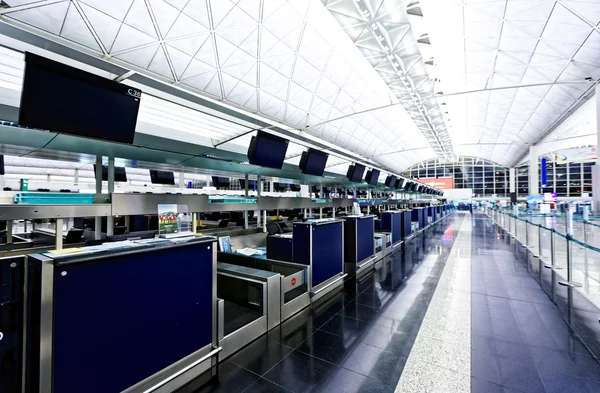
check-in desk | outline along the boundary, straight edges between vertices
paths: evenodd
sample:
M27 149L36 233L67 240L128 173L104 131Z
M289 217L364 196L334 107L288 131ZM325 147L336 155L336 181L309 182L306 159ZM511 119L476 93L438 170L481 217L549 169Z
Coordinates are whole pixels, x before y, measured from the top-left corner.
M365 215L363 216L350 216L344 217L344 246L345 268L345 273L356 273L361 269L366 269L375 263L375 248L374 215Z
M413 208L412 211L412 222L416 222L417 224L417 229L415 230L419 231L423 230L426 226L425 211L425 209L421 208Z
M284 321L288 319L310 304L310 298L308 290L308 284L309 268L305 265L288 262L269 259L262 259L234 253L219 252L217 257L219 262L276 273L280 281L280 310L278 314L280 321ZM271 310L269 312L273 313L275 311Z
M391 233L392 239L392 250L401 245L402 241L402 224L401 220L402 216L402 211L385 211L381 213L381 228L383 232L387 232Z
M391 253L392 249L391 250L392 244L392 238L391 233L387 232L377 232L374 234L375 246L375 260L378 261L382 259Z
M312 220L300 223L294 223L293 229L294 249L294 263L305 265L309 267L309 281L308 285L311 301L315 301L332 291L343 288L344 270L344 221L339 219L325 219L321 220Z
M433 224L436 220L435 219L435 215L434 208L433 206L429 206L425 208L426 214L426 226L429 226Z
M405 211L407 210L400 212L402 213L401 224L401 237L404 241L408 239L412 236L411 213L411 211Z
M160 388L171 391L207 370L216 371L216 356L220 350L217 343L216 239L211 237L192 237L186 238L132 242L110 248L88 247L77 253L60 255L50 253L32 254L27 257L27 292L26 370L27 392L46 393L68 393L145 392Z
M267 238L266 253L267 251L267 259L285 261L289 262L293 262L293 235L290 233L286 234L282 234L268 235Z
M23 275L25 258L21 256L0 259L0 392L21 392L22 352L23 337L22 333L23 325Z

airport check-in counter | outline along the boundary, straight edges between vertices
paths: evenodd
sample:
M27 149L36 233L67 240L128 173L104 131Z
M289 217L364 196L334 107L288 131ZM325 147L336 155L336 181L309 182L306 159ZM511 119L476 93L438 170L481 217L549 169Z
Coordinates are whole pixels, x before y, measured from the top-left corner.
M424 208L413 208L412 211L412 222L417 224L416 225L416 230L419 231L423 230L426 226L426 212Z
M32 254L27 257L26 360L26 392L65 393L148 392L159 388L175 390L184 383L210 369L213 374L216 370L216 356L220 350L217 339L216 239L211 237L191 237L172 240L141 241L117 248L87 247L78 253L58 255L50 253Z
M402 213L401 224L401 238L405 241L409 239L412 235L411 211L407 210L405 210L400 213Z
M428 226L432 224L436 221L435 216L434 208L433 206L429 206L425 208L426 214L426 219L425 217L426 225Z
M391 253L392 242L392 238L391 233L387 232L377 232L374 234L375 246L375 260L378 261L382 259Z
M221 262L217 262L218 328L218 342L222 350L219 356L221 361L281 323L281 283L280 274L273 272Z
M308 291L308 282L309 268L305 265L288 262L269 259L262 259L235 253L219 252L217 257L219 263L223 263L275 273L280 281L279 306L279 312L269 307L268 312L274 315L272 320L278 319L282 322L288 319L310 304L310 299ZM235 274L235 272L230 272L230 274Z
M23 296L24 266L25 258L21 256L0 259L0 392L16 392L20 391L22 380L21 374L22 370L23 338L22 332L23 326Z
M268 259L284 261L293 262L293 235L290 233L286 234L267 235L267 243L266 247L267 251L267 257Z
M374 215L365 215L363 216L348 216L344 217L344 246L345 268L345 273L354 273L372 266L375 261L375 248Z
M392 241L392 249L396 248L402 244L402 212L400 211L385 211L381 213L381 229L383 232L387 232L391 233Z
M312 303L332 291L343 288L344 270L344 221L337 219L324 219L322 220L313 220L301 223L294 223L293 229L294 249L294 263L305 265L309 267L308 285Z

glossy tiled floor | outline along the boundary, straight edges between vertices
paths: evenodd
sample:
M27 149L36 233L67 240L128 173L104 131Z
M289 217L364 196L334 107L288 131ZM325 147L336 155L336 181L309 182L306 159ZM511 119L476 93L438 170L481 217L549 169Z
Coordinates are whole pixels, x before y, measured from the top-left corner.
M600 365L569 325L536 280L530 256L523 257L524 250L482 214L459 213L413 240L404 251L386 260L375 272L360 280L348 280L343 291L299 314L223 362L219 367L219 376L208 383L199 378L177 393L240 392L320 392L343 393L374 392L473 393L587 393L600 392ZM600 330L600 326L589 331L588 338ZM595 340L583 338L588 346Z
M509 238L480 213L473 218L471 279L472 303L472 392L493 393L497 392L552 393L556 392L583 393L600 392L600 365L570 328L548 296L534 279L528 266L515 258L514 249Z
M456 219L451 218L413 240L404 252L386 260L378 270L361 280L353 279L346 282L344 291L310 309L301 313L223 362L219 369L219 379L200 387L192 383L177 393L238 392L289 392L390 393L394 391L423 319L454 240L454 233L449 230Z

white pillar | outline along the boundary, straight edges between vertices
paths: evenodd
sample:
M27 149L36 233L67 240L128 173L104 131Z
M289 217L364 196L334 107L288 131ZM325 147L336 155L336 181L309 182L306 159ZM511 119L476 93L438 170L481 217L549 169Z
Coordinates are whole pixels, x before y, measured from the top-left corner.
M183 171L183 170L179 172L179 188L185 188L185 175Z
M113 156L109 156L108 161L108 193L111 198L114 191L114 181L115 173L114 164L115 164ZM112 236L114 233L114 218L111 214L107 218L107 236Z
M63 249L63 219L61 218L57 218L59 219L56 219L55 233L56 249L59 250Z
M592 190L593 208L596 213L600 211L600 154L598 154L596 160L596 164L592 168ZM596 102L596 123L597 143L596 148L598 149L600 146L600 85L596 85L596 92L595 96Z
M540 186L539 177L539 161L537 153L537 146L532 145L529 149L529 158L530 158L528 175L529 183L529 195L539 195Z
M96 171L95 175L96 183L96 194L102 194L102 156L96 156ZM95 217L95 240L101 240L101 226L102 218L98 216L99 217Z
M514 193L517 192L516 189L516 168L512 167L514 168L509 168L509 191L510 193Z

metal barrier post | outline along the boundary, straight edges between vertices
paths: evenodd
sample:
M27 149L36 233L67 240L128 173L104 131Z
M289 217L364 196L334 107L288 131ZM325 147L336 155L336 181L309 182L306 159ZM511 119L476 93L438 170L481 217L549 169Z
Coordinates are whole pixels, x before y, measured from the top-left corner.
M538 226L538 256L541 260L542 257L542 225Z
M584 240L585 245L586 244L588 244L587 233L587 222L584 218L583 223Z
M571 253L572 247L571 243L572 235L569 233L567 233L566 237L567 245L566 243L567 263L567 281L559 281L559 284L571 288L577 287L581 287L582 284L572 281L572 260ZM571 296L571 292L569 292L570 307L572 301Z
M525 221L525 248L529 248L529 238L528 231L529 233L528 227L528 223L529 223L526 219Z

